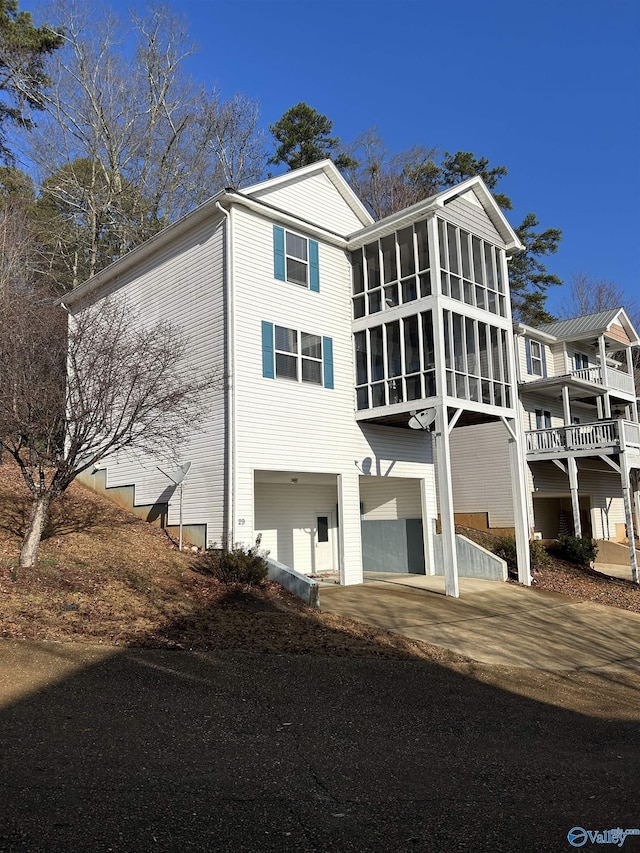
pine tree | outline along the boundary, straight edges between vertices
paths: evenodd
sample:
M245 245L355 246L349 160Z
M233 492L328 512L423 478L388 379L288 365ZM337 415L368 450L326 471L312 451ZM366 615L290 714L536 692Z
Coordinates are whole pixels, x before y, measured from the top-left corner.
M7 161L12 159L7 143L7 125L27 127L33 123L29 113L42 108L41 92L51 82L45 71L46 56L61 46L63 42L63 36L46 26L34 27L30 13L18 9L18 0L0 0L0 158Z
M333 152L340 146L339 138L330 136L334 124L327 116L320 114L306 103L301 102L287 110L275 124L269 126L269 130L279 144L273 156L268 162L274 165L284 163L293 170L330 157L339 169L352 167L356 163L348 155L341 153L334 156Z

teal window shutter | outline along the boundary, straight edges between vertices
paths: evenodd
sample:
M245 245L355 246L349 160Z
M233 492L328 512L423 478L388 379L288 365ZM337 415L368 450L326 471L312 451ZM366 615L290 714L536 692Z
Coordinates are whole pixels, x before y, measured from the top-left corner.
M332 339L329 337L323 337L323 368L324 388L334 389L333 347L332 344Z
M312 291L319 292L320 288L319 281L319 269L318 246L318 241L310 240L308 241L309 253L309 272L310 290Z
M526 358L527 366L527 370L528 374L533 374L532 360L531 353L531 343L530 339L526 338L525 337Z
M546 379L547 375L546 349L543 343L541 343L540 346L542 361L542 365L543 377Z
M273 379L275 378L274 361L274 337L273 324L262 320L262 365L263 377Z
M284 230L282 227L274 225L273 228L274 254L274 277L279 280L285 281L285 264L284 241Z

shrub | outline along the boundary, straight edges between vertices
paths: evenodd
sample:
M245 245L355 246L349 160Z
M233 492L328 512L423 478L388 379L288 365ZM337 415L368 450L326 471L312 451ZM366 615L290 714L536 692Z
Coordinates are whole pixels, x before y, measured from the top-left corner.
M530 553L531 571L539 571L550 566L551 564L551 559L549 554L545 547L537 540L530 540Z
M236 544L232 549L226 550L212 548L208 549L198 557L197 562L198 569L205 574L211 575L221 582L228 585L239 584L246 586L260 585L266 579L268 568L266 557L268 553L260 549L260 536L253 547L248 548L242 545Z
M564 535L558 538L557 545L554 546L554 552L558 557L574 564L584 566L588 565L595 560L597 553L597 546L595 540L588 537L580 537Z
M493 550L496 555L506 561L509 570L517 571L517 549L515 537L505 537L498 540L495 544ZM535 540L531 540L529 544L531 571L539 571L550 564L550 559L549 555L544 547L541 543Z
M503 537L494 543L493 552L507 563L508 569L513 570L517 569L517 557L516 540L512 537Z

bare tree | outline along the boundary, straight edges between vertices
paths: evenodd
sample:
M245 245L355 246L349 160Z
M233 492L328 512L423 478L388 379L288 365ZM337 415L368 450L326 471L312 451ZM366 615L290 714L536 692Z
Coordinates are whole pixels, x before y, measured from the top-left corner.
M195 49L189 40L185 23L166 6L153 6L145 16L133 15L130 27L123 25L110 9L99 10L82 0L65 1L51 7L48 14L57 18L65 45L51 59L49 73L54 85L41 96L46 118L24 140L25 154L36 164L42 187L42 203L57 225L56 240L67 261L68 288L90 276L209 197L224 183L239 183L263 168L257 125L257 108L244 98L221 103L216 93L194 84L184 71L185 62Z
M382 218L431 196L439 190L440 169L435 162L436 149L429 149L422 146L416 146L396 154L390 154L376 128L364 132L348 150L350 156L357 164L346 171L346 176L354 189L376 218Z
M202 122L208 149L212 154L217 165L216 176L224 187L240 188L257 181L262 177L266 158L266 140L264 132L259 128L259 105L242 94L238 94L226 101L219 101L213 97L209 97L202 114Z
M567 319L615 308L624 307L627 314L636 328L640 330L640 306L636 299L629 297L621 287L613 281L598 279L581 271L571 275L569 286L569 295L563 301L559 309L560 318Z
M129 449L169 459L197 417L205 394L217 380L207 377L201 380L185 361L186 342L168 323L145 324L125 302L105 301L72 317L66 333L66 313L47 300L10 294L0 302L0 376L0 446L15 459L32 497L31 512L20 554L20 567L33 567L51 503L62 494L79 474L116 452Z

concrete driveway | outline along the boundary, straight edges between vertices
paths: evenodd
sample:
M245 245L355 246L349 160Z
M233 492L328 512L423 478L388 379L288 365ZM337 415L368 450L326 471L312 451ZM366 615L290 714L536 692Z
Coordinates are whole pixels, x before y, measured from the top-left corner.
M575 600L560 594L504 583L471 579L460 579L461 598L455 599L444 596L444 578L413 575L372 574L359 586L322 585L319 604L323 611L354 618L414 639L445 647L483 663L551 670L623 670L640 672L640 614L619 609Z

